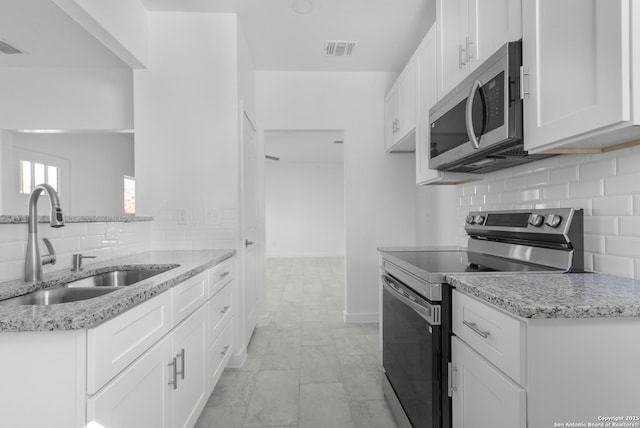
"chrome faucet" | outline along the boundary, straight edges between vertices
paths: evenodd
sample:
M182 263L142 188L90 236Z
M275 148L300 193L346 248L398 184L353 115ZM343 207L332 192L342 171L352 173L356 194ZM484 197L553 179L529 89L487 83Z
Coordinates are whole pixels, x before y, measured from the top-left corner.
M56 228L65 226L64 218L57 193L49 184L39 184L30 195L29 202L28 235L26 256L25 261L25 282L36 282L42 280L42 265L49 264L55 264L56 260L55 252L51 242L46 238L42 238L47 247L49 254L41 257L38 245L37 228L37 203L40 195L44 190L48 195L51 204L50 221L50 226Z

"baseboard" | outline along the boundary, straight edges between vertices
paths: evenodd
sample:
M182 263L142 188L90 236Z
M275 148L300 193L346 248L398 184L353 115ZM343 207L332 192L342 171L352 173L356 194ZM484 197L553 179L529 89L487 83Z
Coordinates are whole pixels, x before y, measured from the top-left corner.
M236 368L234 369L240 368L243 366L247 358L247 348L243 347L241 351L231 356L227 364L226 368Z
M348 324L355 323L355 324L360 323L377 323L380 321L380 317L379 313L348 313L345 311L343 315L344 322Z

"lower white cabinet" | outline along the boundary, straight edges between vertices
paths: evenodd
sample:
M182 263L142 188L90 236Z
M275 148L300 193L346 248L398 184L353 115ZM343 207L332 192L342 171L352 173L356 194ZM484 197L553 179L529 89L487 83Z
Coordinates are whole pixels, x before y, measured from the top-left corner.
M526 428L526 395L524 389L511 380L457 337L452 337L452 381L453 428Z
M173 361L172 345L171 336L167 336L154 346L102 390L87 400L87 417L88 427L93 428L91 423L97 423L94 427L147 428L171 428L171 389L168 384L172 376L168 368L168 364Z
M234 319L236 296L232 259L207 271L195 276L91 329L46 332L0 333L0 349L4 350L0 375L6 388L0 388L0 426L23 428L42 426L50 428L190 428L194 426L234 349ZM210 278L215 278L213 288L209 288Z

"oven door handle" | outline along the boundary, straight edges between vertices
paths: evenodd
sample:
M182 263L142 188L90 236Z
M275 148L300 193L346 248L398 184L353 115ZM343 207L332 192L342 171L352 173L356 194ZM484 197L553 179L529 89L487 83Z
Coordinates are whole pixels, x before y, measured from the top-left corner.
M431 325L440 325L440 307L437 305L431 305L427 303L424 304L419 302L414 298L408 292L403 290L404 287L399 284L387 275L383 275L381 278L383 283L383 288L389 292L391 296L395 298L412 309L426 321Z

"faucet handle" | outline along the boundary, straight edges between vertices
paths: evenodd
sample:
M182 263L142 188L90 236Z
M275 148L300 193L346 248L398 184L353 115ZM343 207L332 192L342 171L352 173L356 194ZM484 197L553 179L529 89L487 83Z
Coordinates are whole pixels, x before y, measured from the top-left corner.
M72 267L71 271L74 272L82 271L82 259L89 258L96 258L96 256L85 256L80 253L77 253L72 255Z
M48 264L55 265L56 261L56 256L55 251L49 239L45 237L43 241L48 250L48 254L44 256L41 257L42 261L43 266L44 265Z

